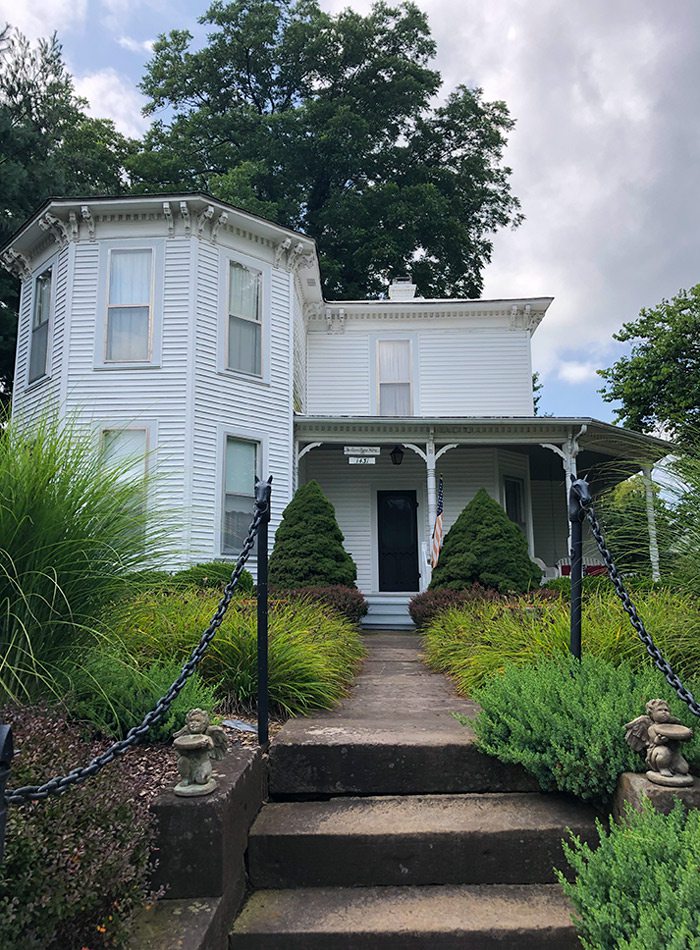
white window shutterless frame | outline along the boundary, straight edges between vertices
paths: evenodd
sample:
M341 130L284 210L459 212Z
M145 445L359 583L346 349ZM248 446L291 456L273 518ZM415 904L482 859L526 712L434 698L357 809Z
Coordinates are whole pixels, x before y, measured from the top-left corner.
M412 365L410 340L380 340L376 341L377 375L377 407L379 416L411 416L413 411L412 398Z
M119 469L121 474L126 478L144 477L146 470L146 458L148 453L149 441L147 428L129 427L121 428L103 428L101 432L101 447L102 457L109 466Z
M241 376L255 383L269 383L270 293L271 269L265 262L223 249L220 258L219 301L220 322L218 367L220 372Z
M98 304L95 353L95 367L99 369L122 368L150 368L160 365L161 347L161 324L163 300L164 244L158 240L138 241L122 240L106 242L100 249Z
M252 521L255 499L255 478L259 477L261 458L261 444L257 441L226 435L224 445L224 467L223 476L224 492L222 514L222 538L221 547L222 553L239 555Z
M54 265L52 264L47 267L35 278L33 286L32 316L30 333L29 360L27 383L31 384L48 376L49 334L53 303Z

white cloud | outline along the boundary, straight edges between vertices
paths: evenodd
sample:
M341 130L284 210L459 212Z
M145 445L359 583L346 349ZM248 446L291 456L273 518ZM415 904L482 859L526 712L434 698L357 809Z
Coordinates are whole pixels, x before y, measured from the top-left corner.
M0 0L0 25L8 22L31 39L47 37L57 30L60 35L84 26L87 10L87 0Z
M150 40L140 41L128 36L120 36L117 41L120 46L134 53L140 54L147 53L152 53L155 40Z
M561 361L558 366L558 378L565 382L573 384L578 384L598 379L596 372L597 364L570 360L572 361Z
M137 137L142 135L149 123L141 114L141 110L146 100L134 87L133 82L110 67L81 77L75 76L75 90L89 101L89 113L96 117L113 119L117 128L124 134Z

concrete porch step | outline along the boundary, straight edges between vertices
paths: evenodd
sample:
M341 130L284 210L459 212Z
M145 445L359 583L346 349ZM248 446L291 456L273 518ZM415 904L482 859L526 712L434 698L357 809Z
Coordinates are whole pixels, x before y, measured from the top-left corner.
M533 793L362 798L338 798L323 802L299 802L264 805L255 822L249 836L248 863L251 884L256 888L287 888L332 886L554 883L553 866L564 866L561 845L567 828L588 841L595 839L594 811L566 797Z
M413 711L411 697L406 697L406 710L403 696L396 692L396 715L394 719L378 718L371 689L371 678L367 675L366 717L335 717L331 714L322 718L289 721L270 747L270 797L277 798L310 796L447 794L469 792L538 791L537 782L521 768L501 763L481 753L477 748L472 730L456 722L450 712L462 704L449 697L436 696L427 716ZM356 705L361 706L362 684L354 694Z
M415 629L413 622L408 610L408 604L413 594L368 594L366 596L369 608L368 613L362 620L362 627L370 629L375 628L401 630Z
M469 950L573 950L580 945L570 920L569 908L557 885L491 885L482 886L385 887L381 888L329 888L259 891L253 894L237 920L230 937L230 950Z

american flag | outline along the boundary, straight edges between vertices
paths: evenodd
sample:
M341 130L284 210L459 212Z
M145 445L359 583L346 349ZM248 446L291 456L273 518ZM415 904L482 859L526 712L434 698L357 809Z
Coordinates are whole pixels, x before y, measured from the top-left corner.
M437 499L436 517L432 535L431 561L432 569L436 567L438 562L443 540L443 505L444 499L443 478L441 474L439 481Z

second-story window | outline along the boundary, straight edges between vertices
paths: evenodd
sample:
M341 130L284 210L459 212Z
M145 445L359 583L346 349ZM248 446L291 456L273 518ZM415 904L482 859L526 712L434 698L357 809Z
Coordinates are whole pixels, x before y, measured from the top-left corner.
M411 383L411 345L409 340L398 340L394 341L377 341L378 398L379 416L407 416L412 414Z
M147 362L150 358L152 297L152 251L148 249L113 249L110 253L109 282L105 358L107 362Z
M255 376L262 376L262 349L261 272L232 261L229 268L228 321L228 339L227 368Z
M51 305L52 269L50 266L38 276L35 282L31 334L28 382L34 382L47 374L49 321L50 319Z

